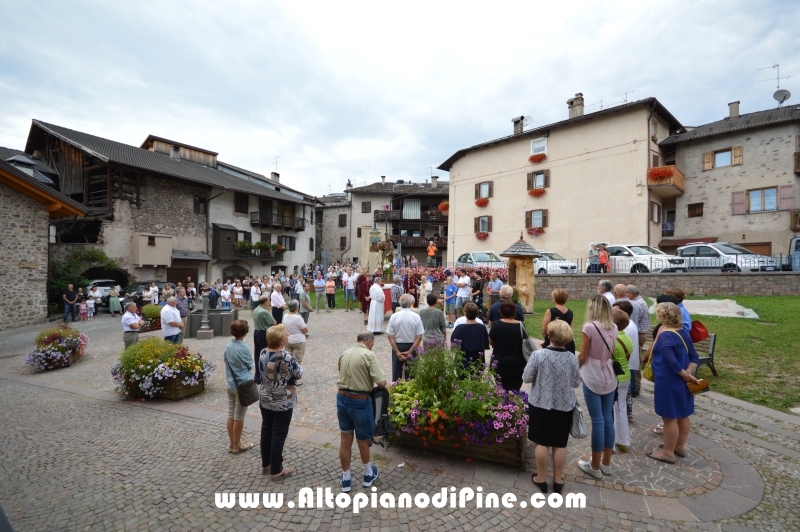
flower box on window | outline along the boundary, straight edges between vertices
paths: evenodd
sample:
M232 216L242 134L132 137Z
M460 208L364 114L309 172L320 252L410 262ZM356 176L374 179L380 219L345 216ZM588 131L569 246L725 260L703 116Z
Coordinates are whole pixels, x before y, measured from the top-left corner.
M530 162L536 164L540 163L545 160L546 160L547 156L543 153L538 153L540 154L535 154L530 156L529 159Z
M546 189L544 188L535 188L528 191L528 194L533 197L540 197L546 194Z
M545 233L545 229L542 227L528 227L527 230L528 234L535 236L537 236Z
M474 234L477 239L482 241L487 239L490 233L481 231Z
M438 206L438 210L443 213L445 213L449 211L449 201L442 201Z
M479 207L484 207L488 205L489 203L489 199L484 197L476 199L475 201L475 205Z

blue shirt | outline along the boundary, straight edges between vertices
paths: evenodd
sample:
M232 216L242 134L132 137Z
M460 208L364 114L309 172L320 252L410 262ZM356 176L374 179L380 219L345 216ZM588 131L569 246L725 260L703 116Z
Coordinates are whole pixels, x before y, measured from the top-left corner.
M225 365L227 385L228 389L235 390L239 387L236 384L238 383L234 381L233 374L240 385L252 379L251 371L254 366L253 356L247 345L242 341L236 340L232 340L227 346L225 351L224 358L227 362Z
M455 296L458 288L455 284L445 285L445 304L455 304Z
M489 282L489 286L492 290L492 296L497 295L499 298L499 291L502 287L503 285L503 281L499 279L497 279L497 280Z
M685 308L681 302L677 305L681 311L682 319L682 329L687 331L687 332L691 330L692 324L691 316L686 308Z
M326 281L323 279L316 279L314 282L315 291L320 292L324 292L325 290L325 285Z

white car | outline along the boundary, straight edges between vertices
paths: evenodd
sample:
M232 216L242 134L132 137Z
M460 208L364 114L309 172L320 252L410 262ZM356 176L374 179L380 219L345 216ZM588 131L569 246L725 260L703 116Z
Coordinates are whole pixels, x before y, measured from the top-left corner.
M741 246L725 242L710 243L696 242L678 248L677 252L686 262L688 269L692 271L711 271L734 272L748 271L757 272L780 271L782 268L774 258L757 254Z
M534 260L534 270L538 275L547 274L574 274L578 273L578 266L575 262L564 259L563 257L556 253L544 251L539 251L542 256Z
M644 245L619 245L615 244L605 247L609 255L610 273L663 273L686 272L686 265L683 258L667 254L650 246Z
M456 267L477 267L500 268L506 267L506 262L491 251L475 251L462 254L457 258Z
M106 297L111 286L117 286L119 283L112 279L98 279L90 282L84 291L87 295L93 285L96 285L101 295L101 299L96 304L98 307L102 306L102 301L107 301Z

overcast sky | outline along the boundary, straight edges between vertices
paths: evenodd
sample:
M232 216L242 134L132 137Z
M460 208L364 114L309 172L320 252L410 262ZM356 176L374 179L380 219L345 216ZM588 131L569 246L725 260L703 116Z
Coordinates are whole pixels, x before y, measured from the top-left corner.
M512 133L511 117L530 114L533 127L567 118L566 99L583 91L588 113L626 97L630 100L655 96L686 126L724 118L728 102L740 100L742 114L773 107L776 82L757 82L774 76L774 70L756 70L780 62L781 85L796 94L789 103L800 104L800 1L546 2L321 2L51 1L0 0L0 146L24 149L32 118L138 146L150 133L216 151L220 160L266 174L274 169L275 156L284 182L316 196L342 190L348 178L359 184L380 178L422 180L433 175L449 176L435 168L458 149Z

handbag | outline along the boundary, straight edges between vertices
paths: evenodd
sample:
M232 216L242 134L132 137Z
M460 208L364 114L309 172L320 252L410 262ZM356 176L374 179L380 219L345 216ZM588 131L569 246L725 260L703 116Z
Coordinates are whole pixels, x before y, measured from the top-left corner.
M602 334L596 324L592 323L592 324L596 329L600 335L601 339L611 354L612 366L615 376L621 376L625 374L624 370L621 365L613 356L613 352L608 345L602 335Z
M572 413L572 423L571 427L570 434L573 438L580 439L586 438L588 434L583 418L582 410L579 404L576 403L575 407Z
M259 399L259 390L253 378L240 385L239 384L235 374L232 370L225 354L223 357L225 361L226 365L232 376L237 389L240 405L246 407L258 401Z
M704 340L708 338L709 333L706 327L698 320L693 320L690 332L690 337L693 343L696 343Z
M526 334L523 323L520 321L520 326L522 337L522 345L523 357L526 362L528 361L533 353L537 349L533 341L529 335L526 339Z

